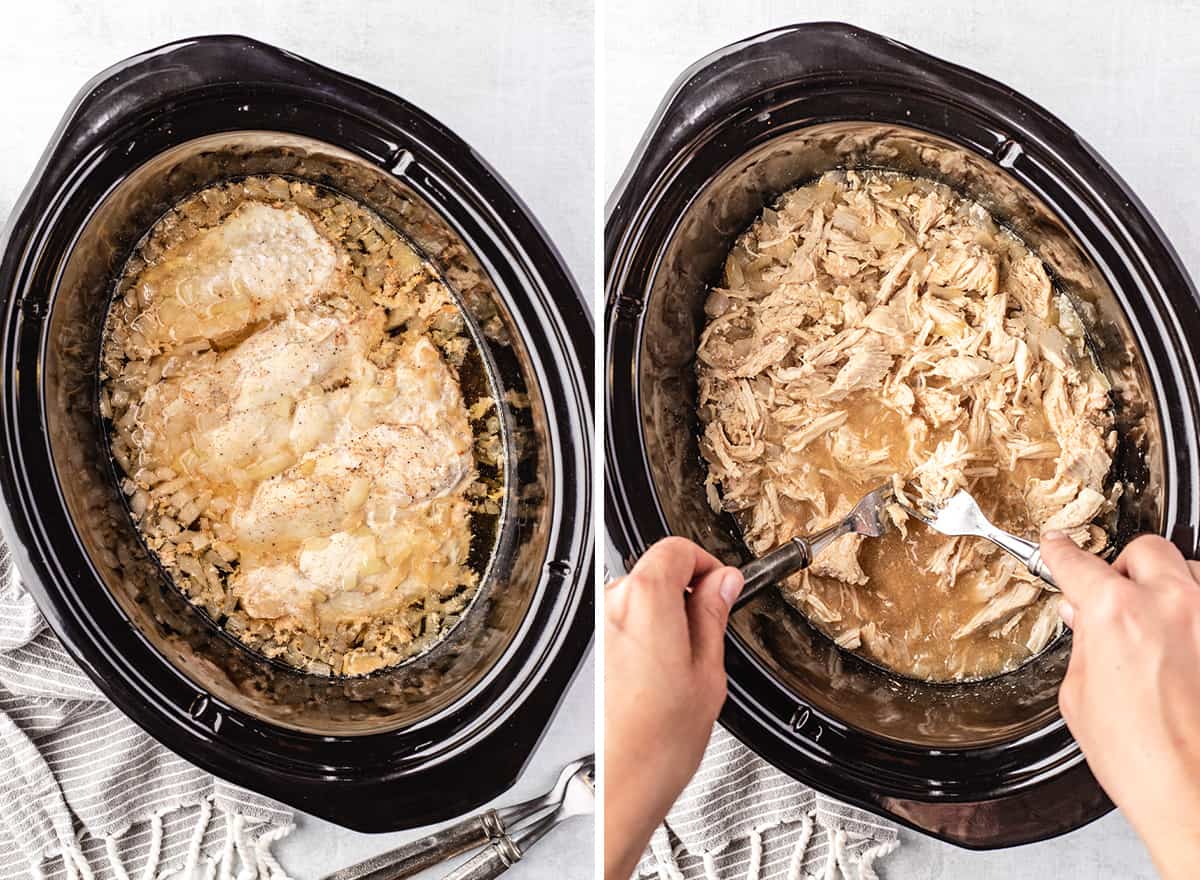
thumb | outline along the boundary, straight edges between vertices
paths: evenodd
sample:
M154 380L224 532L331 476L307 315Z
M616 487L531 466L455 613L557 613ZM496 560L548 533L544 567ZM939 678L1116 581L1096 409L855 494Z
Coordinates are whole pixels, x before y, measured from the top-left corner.
M1040 547L1042 558L1050 569L1055 581L1069 604L1075 608L1086 603L1104 583L1119 575L1101 558L1078 547L1065 532L1058 531L1048 531L1041 536Z
M733 567L722 567L706 574L695 586L687 604L687 612L694 661L702 665L723 665L724 647L724 637L730 608L744 586L744 580L740 571Z

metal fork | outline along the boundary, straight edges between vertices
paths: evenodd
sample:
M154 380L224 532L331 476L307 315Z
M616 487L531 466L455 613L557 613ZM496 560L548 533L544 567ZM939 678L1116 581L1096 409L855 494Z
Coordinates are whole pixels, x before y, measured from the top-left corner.
M328 875L324 880L402 880L482 844L504 839L509 829L547 810L556 810L565 801L574 779L582 772L594 773L594 756L588 755L565 766L552 789L543 795L512 806L488 810L395 849Z
M568 779L564 797L553 812L515 831L504 833L472 858L445 876L442 880L493 880L522 858L534 844L560 823L576 816L593 814L595 798L595 780L594 761L582 766Z
M949 536L974 536L987 539L1023 563L1031 573L1040 578L1052 587L1058 588L1052 575L1042 559L1038 544L1019 537L996 526L987 519L972 496L965 490L960 490L935 510L923 511L897 497L898 503L910 514L936 531Z
M753 560L740 568L745 582L742 593L730 610L736 610L745 604L763 589L809 566L817 555L837 539L850 533L874 537L882 536L889 525L883 514L886 505L895 498L891 484L885 484L870 492L859 501L846 517L839 522L811 536L797 536L763 556Z

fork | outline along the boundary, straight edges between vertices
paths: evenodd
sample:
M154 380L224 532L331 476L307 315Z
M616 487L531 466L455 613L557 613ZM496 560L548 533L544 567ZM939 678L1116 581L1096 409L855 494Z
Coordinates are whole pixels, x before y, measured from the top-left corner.
M848 534L858 534L871 537L879 537L886 531L888 524L883 517L884 508L896 497L890 484L884 484L863 497L844 519L810 536L797 536L761 557L755 559L740 567L745 582L742 593L730 611L740 608L767 586L777 582L811 565L815 557L837 539Z
M515 831L502 833L480 852L445 876L442 880L493 880L522 858L534 844L560 823L576 816L594 813L595 789L594 760L590 760L578 769L568 779L563 797L553 812Z
M1042 559L1038 544L1019 537L996 526L987 519L972 496L965 490L960 490L934 510L926 512L899 498L895 499L905 511L936 531L949 536L974 536L987 539L1023 563L1029 571L1052 587L1058 589L1052 575Z
M323 880L402 880L475 847L504 838L509 829L547 810L557 809L564 801L575 778L582 772L594 773L594 756L588 755L565 766L552 789L543 795L512 806L488 810L400 847L330 874Z

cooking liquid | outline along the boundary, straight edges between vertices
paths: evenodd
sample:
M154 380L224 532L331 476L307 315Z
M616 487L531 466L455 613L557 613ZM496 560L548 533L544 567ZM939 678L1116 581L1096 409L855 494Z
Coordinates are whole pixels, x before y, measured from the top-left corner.
M929 559L951 539L910 518L906 522L907 536L893 526L880 539L864 538L857 558L869 580L865 585L848 586L835 579L808 574L809 586L826 605L843 616L834 626L809 618L820 629L835 640L846 628L873 622L880 631L897 636L882 650L865 640L857 651L910 677L933 681L983 678L1017 666L1031 656L1024 645L1037 617L1030 608L1004 638L995 638L988 627L954 640L953 634L988 602L988 570L979 569L961 574L951 586L924 570ZM1014 470L977 478L972 494L993 523L1017 535L1035 535L1021 489L1029 479L1046 479L1054 474L1054 458L1020 461ZM860 392L846 399L847 425L870 450L889 449L888 459L871 471L905 473L910 469L904 416L885 406L874 392ZM823 484L832 498L841 493L853 502L884 482L883 478L848 469L832 456L828 437L812 442L803 454L824 476ZM806 502L780 498L785 514L805 523L816 511ZM931 430L923 446L929 452L954 432L948 427ZM981 538L959 537L960 547L969 541L998 556L1002 552ZM1048 433L1042 418L1027 430L1034 437ZM793 589L802 582L803 574L789 580ZM798 602L797 596L784 591L789 601Z

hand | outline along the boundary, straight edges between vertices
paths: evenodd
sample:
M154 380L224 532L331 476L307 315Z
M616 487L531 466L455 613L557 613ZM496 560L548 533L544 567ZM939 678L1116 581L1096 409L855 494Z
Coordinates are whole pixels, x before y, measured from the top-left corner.
M730 606L742 590L743 578L736 568L722 566L718 560L687 539L672 537L658 542L643 555L627 577L615 581L606 588L604 607L605 723L605 875L608 880L624 880L631 875L654 830L697 769L726 694L724 666L724 634Z
M1059 695L1060 710L1096 778L1145 841L1162 876L1168 880L1194 877L1200 858L1200 674L1200 563L1187 561L1173 544L1157 536L1141 536L1130 543L1111 566L1076 547L1066 535L1049 533L1042 537L1042 553L1063 593L1062 617L1074 631L1072 655Z

